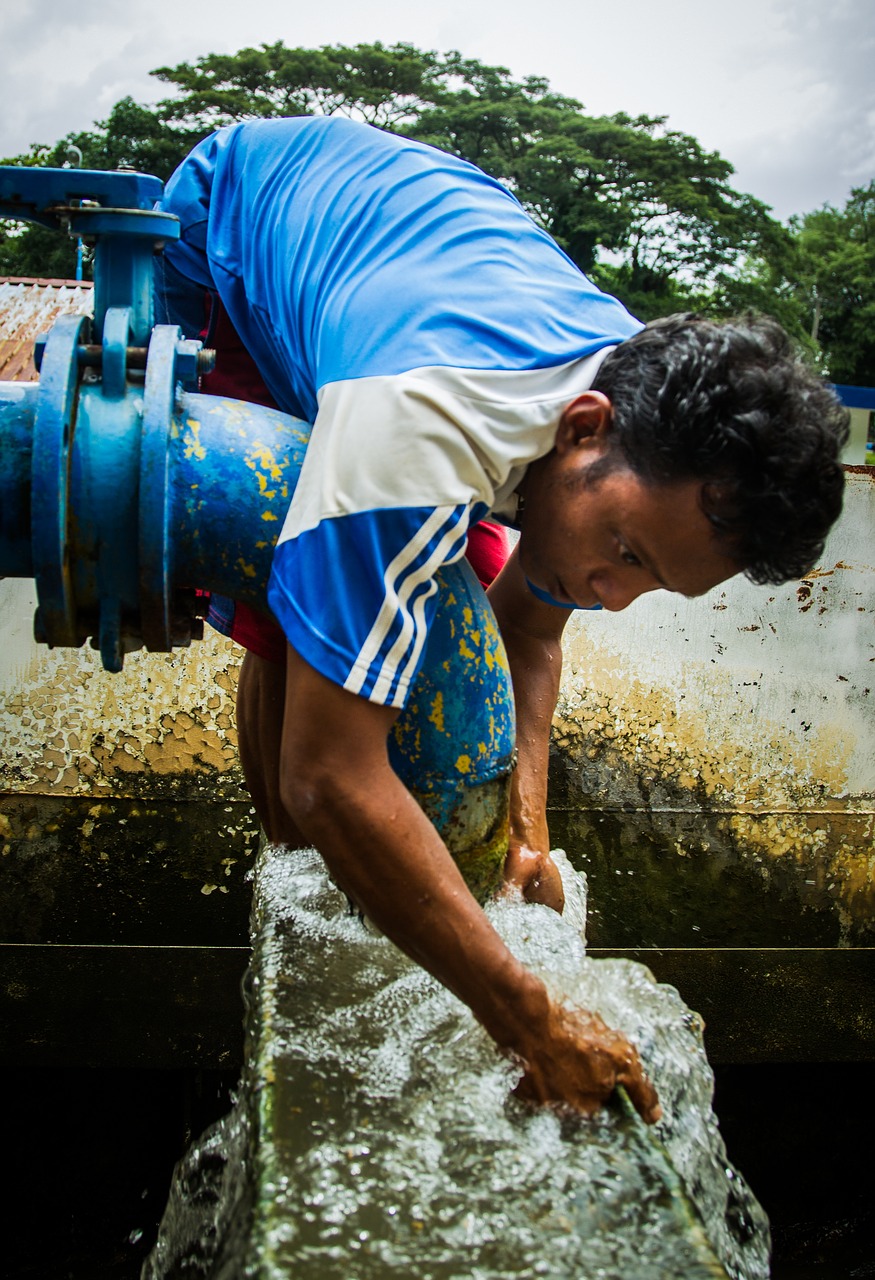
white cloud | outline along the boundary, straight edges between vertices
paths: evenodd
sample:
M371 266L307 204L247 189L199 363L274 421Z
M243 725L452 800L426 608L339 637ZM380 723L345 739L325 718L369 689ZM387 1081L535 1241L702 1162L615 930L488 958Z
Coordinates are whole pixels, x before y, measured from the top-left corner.
M122 95L149 102L166 95L166 87L147 75L154 67L276 40L310 47L328 43L408 41L421 48L460 49L465 55L508 66L515 75L546 75L558 91L579 98L592 113L668 114L670 126L695 135L706 148L719 151L737 167L737 185L773 205L780 217L844 199L851 185L868 181L875 171L872 122L875 117L875 28L871 0L834 0L828 10L817 0L735 0L731 6L704 5L700 0L628 0L622 7L569 0L488 0L415 8L405 0L383 0L366 7L357 0L334 0L330 6L291 9L281 0L246 7L237 0L214 0L205 22L203 10L171 0L156 0L146 9L111 0L90 15L62 0L44 0L35 14L22 7L0 19L3 76L0 82L0 155L23 151L34 141L52 142L70 130L90 128Z

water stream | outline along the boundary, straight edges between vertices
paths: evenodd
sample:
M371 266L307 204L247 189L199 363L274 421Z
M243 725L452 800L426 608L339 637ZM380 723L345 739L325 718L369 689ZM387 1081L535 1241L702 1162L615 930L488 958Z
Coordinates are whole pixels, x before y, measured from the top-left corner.
M144 1280L189 1276L378 1280L515 1280L542 1275L567 1280L683 1280L726 1274L734 1280L767 1278L769 1241L766 1216L727 1157L711 1106L713 1078L703 1050L700 1023L672 987L656 984L642 965L585 957L585 881L563 862L569 906L564 916L520 902L496 901L488 912L507 944L565 1000L597 1010L634 1040L660 1093L665 1115L654 1133L618 1106L588 1121L527 1109L510 1096L519 1071L501 1057L463 1005L348 910L315 852L287 853L261 861L256 888L256 916L270 919L268 946L287 949L277 960L284 986L270 1014L271 1069L282 1073L295 1105L272 1109L267 1163L252 1141L259 1082L244 1077L237 1107L191 1149L179 1166L157 1245L143 1270Z

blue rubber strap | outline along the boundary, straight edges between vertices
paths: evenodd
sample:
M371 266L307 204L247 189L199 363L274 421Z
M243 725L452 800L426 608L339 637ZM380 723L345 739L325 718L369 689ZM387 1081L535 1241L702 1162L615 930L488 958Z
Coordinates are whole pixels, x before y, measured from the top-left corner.
M549 605L565 609L577 609L598 610L603 607L599 604L588 606L581 606L558 600L553 597L546 591L538 587L527 578L525 579L528 589L540 600Z

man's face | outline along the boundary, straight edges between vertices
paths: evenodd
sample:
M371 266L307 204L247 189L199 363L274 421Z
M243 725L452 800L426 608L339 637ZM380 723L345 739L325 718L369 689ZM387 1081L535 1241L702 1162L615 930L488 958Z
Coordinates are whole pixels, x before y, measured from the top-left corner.
M561 427L554 452L531 468L524 492L526 502L519 548L520 564L528 580L558 600L582 607L598 605L613 611L623 609L644 592L663 588L690 596L700 595L739 572L739 565L717 546L711 525L700 506L701 481L689 481L668 485L647 485L621 462L602 475L590 470L606 456L610 427L609 416L606 427L593 430L579 421L570 432ZM577 406L593 397L603 401L595 392L574 401Z

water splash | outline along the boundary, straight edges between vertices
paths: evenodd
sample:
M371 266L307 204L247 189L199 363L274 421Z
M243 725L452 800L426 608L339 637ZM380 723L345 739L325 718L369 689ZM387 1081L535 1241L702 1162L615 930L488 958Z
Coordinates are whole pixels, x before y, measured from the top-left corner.
M142 1275L148 1280L177 1275L299 1277L317 1280L386 1280L393 1276L428 1280L508 1280L541 1275L579 1280L689 1280L722 1274L714 1256L733 1280L764 1280L768 1275L768 1230L764 1214L727 1158L711 1108L713 1078L702 1047L700 1024L672 988L656 984L640 964L587 958L580 929L585 911L583 879L563 863L569 909L563 919L545 908L504 900L488 908L494 924L516 955L543 977L556 997L593 1009L633 1038L659 1091L665 1114L654 1135L614 1107L590 1121L570 1120L547 1110L529 1111L509 1095L518 1075L458 1000L350 913L315 853L274 853L260 866L256 899L262 922L261 942L282 981L270 1005L269 1070L295 1104L270 1108L270 1132L253 1144L258 1083L245 1081L238 1109L185 1158L155 1250ZM697 1217L683 1216L674 1170ZM201 1159L210 1174L208 1192L196 1178Z

